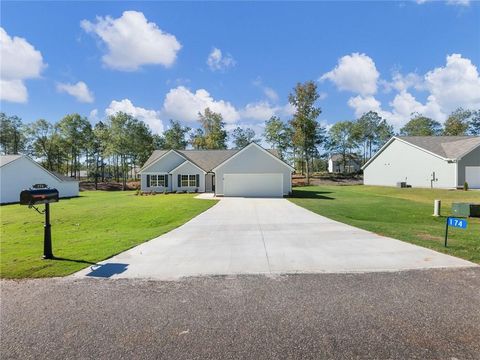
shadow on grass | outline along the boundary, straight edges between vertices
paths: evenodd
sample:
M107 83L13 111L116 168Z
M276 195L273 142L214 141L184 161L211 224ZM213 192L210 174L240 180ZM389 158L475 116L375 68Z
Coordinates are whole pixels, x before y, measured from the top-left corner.
M303 198L314 199L331 200L335 200L335 198L328 196L324 195L326 194L330 194L332 193L327 191L309 190L293 190L292 195L288 197L293 198Z

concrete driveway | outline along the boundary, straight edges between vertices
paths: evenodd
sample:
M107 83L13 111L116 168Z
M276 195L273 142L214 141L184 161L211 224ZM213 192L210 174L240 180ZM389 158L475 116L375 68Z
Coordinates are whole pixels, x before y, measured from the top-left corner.
M467 261L393 239L381 236L320 216L283 199L224 198L216 205L177 229L120 254L95 266L85 269L73 275L79 277L146 278L166 280L189 276L244 274L320 273L369 272L450 267L467 267L476 265Z

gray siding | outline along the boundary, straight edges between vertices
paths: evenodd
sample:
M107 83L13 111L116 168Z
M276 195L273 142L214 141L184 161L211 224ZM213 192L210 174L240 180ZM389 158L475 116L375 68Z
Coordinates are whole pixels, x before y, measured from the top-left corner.
M285 164L271 156L261 149L256 146L250 146L230 160L219 166L219 167L215 172L215 193L219 195L223 195L223 174L238 174L245 173L254 174L277 173L283 173L284 196L291 192L291 169Z
M179 168L172 172L172 190L175 191L177 190L193 191L197 188L199 192L205 192L205 176L204 172L200 170L200 169L189 162L186 162L185 164L179 167ZM194 186L192 187L178 187L178 174L183 175L199 175L199 187Z
M150 174L167 174L173 169L177 167L186 160L175 152L170 152L165 155L159 160L146 168L142 170L141 177L141 191L150 191L163 192L164 190L171 191L172 189L171 178L169 178L169 184L168 188L160 187L147 187L147 182L146 177Z
M414 187L422 187L429 188L431 185L432 173L434 172L438 180L432 184L434 188L456 188L456 164L448 162L426 152L398 140L394 140L391 144L370 163L364 170L364 185L396 186L396 182L405 181Z
M463 186L463 185L465 181L465 167L468 166L480 166L480 147L478 147L471 152L460 160L459 159L458 166L458 186Z

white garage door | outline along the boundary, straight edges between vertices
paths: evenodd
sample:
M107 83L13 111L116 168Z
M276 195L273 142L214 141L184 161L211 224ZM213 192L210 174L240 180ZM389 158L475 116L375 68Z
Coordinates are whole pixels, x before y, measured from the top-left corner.
M280 173L271 173L269 174L224 174L224 196L237 196L260 197L283 197L283 175Z
M466 166L465 169L465 179L468 184L470 188L480 188L480 166Z

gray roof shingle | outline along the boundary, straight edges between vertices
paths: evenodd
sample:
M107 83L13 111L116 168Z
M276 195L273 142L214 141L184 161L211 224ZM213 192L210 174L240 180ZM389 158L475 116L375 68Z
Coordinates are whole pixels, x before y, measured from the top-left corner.
M451 159L457 159L468 153L478 146L480 145L480 137L476 136L401 136L397 138L419 147L444 158Z

